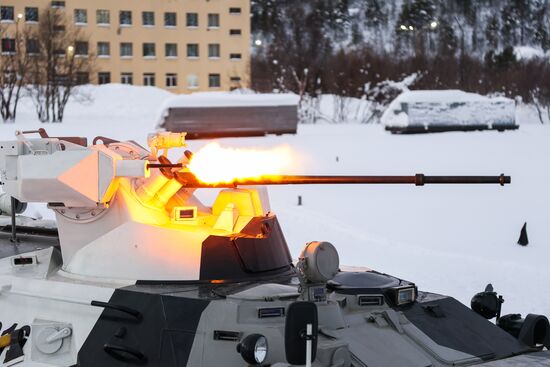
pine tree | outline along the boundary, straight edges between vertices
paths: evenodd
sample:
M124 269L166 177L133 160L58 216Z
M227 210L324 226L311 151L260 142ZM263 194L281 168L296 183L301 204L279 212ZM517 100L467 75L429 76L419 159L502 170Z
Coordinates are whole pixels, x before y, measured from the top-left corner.
M411 7L409 3L405 2L402 5L401 11L399 14L397 23L395 25L396 38L395 47L394 53L398 55L403 56L407 55L407 50L412 50L413 39L413 35L411 31L410 33L409 27L411 20Z
M500 27L498 16L494 15L489 18L485 31L485 38L487 43L492 49L496 49L499 47Z
M531 26L532 0L510 0L509 4L502 9L503 33L508 44L525 44L529 37Z
M352 45L358 45L363 43L364 39L363 35L360 30L359 26L357 23L353 23L352 26L351 41Z
M429 26L432 20L434 20L436 7L432 0L414 0L411 4L408 10L408 19L406 19L407 23L412 26L416 29L424 29Z
M501 11L501 31L502 41L506 44L513 44L517 43L517 37L516 33L517 27L517 19L515 15L511 6L504 6Z
M365 10L364 12L366 23L369 27L379 27L383 24L386 24L388 18L386 6L386 2L382 0L365 0Z
M547 0L538 0L534 6L533 17L533 41L541 47L545 51L550 49L550 39L548 21L549 23L549 14L550 8Z
M458 48L458 39L451 24L445 20L441 20L438 27L437 37L438 49L438 54L444 57L454 57Z
M497 69L502 70L509 70L513 67L517 65L517 58L514 52L513 47L507 45L501 53L497 53L492 50L488 52L485 56L485 62L488 67Z

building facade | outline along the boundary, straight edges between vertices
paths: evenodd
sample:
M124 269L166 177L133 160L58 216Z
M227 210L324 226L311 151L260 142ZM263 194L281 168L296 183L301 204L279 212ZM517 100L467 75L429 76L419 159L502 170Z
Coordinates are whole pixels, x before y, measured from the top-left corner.
M0 3L0 25L6 30L2 37L2 52L10 51L9 28L13 25L29 27L37 26L41 10L49 5L65 12L67 20L81 29L87 40L74 45L74 53L79 56L93 54L96 59L94 72L89 77L89 81L94 84L116 83L155 86L179 93L226 90L248 86L250 75L249 65L250 55L250 0L71 0L59 1L37 0L5 0Z

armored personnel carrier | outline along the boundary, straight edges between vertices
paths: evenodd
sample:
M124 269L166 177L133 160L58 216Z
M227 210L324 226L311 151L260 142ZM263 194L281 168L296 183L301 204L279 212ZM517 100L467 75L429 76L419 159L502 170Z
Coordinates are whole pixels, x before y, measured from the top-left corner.
M509 176L479 177L401 176L380 177L274 176L214 183L201 181L188 167L192 154L186 151L176 163L169 162L167 151L185 146L185 134L161 133L149 136L147 149L132 141L122 142L98 136L90 146L83 137L49 137L44 130L16 133L16 140L0 142L0 167L4 193L0 201L0 209L12 218L0 233L0 366L80 366L84 367L135 366L318 366L329 367L442 366L550 366L548 318L540 315L499 315L503 299L489 286L472 299L472 310L450 297L420 290L415 283L373 270L347 271L339 265L337 248L328 242L309 242L300 254L290 254L276 215L270 211L265 185L286 184L449 184L472 183L505 185L511 182ZM29 202L47 203L57 218L53 229L16 216ZM197 188L221 188L211 208L203 205L194 194Z

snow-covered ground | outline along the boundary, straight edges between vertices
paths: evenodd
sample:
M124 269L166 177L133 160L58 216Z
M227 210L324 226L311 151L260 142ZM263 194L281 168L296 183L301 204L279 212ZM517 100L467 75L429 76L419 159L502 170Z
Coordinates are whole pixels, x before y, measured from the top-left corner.
M504 313L541 313L550 315L550 296L545 287L550 277L550 226L548 222L550 210L550 126L522 123L520 130L503 133L491 132L453 133L407 136L397 136L386 133L381 125L335 124L301 125L297 135L259 138L221 139L222 146L272 147L287 143L294 149L297 159L291 173L318 174L497 174L504 173L512 175L513 184L507 187L491 186L300 186L274 187L270 188L272 209L278 214L293 255L297 256L305 241L324 240L333 242L339 250L342 264L369 267L414 281L422 289L453 295L467 304L474 293L482 290L490 281L505 298ZM160 107L171 94L152 88L134 88L113 85L90 89L95 101L87 106L75 104L69 106L64 124L41 124L35 121L32 105L25 102L20 112L18 124L0 124L0 138L11 138L15 129L46 128L51 135L80 135L90 137L102 135L118 139L133 139L144 144L148 133L156 126ZM521 247L516 244L523 222L528 222L529 246ZM197 150L209 141L190 141L190 150ZM297 206L298 195L302 195L303 205Z

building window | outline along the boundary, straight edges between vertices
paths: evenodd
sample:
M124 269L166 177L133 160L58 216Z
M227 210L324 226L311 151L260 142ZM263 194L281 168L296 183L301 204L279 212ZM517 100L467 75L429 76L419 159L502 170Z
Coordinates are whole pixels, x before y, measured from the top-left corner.
M233 15L240 15L241 13L241 8L239 7L230 7L229 9L229 13Z
M96 23L99 25L109 25L110 23L110 11L105 9L98 9L96 12Z
M198 58L199 56L199 45L197 44L187 44L187 57L190 58Z
M65 8L65 1L51 1L51 7L54 8Z
M153 73L144 73L143 76L143 85L146 86L155 86L155 74Z
M28 55L35 55L39 54L39 43L37 39L27 39L26 44L26 51Z
M237 76L234 76L230 78L231 83L230 90L234 90L240 88L241 86L241 77Z
M99 72L98 75L98 84L106 84L111 83L111 76L110 72Z
M53 54L57 57L62 57L66 56L66 50L64 49L55 49L53 52Z
M133 55L133 45L132 43L124 42L122 43L120 43L120 56L123 57L132 57Z
M1 6L0 9L0 20L3 21L13 21L14 19L14 7L12 6Z
M15 53L16 49L16 46L15 39L9 38L4 38L1 40L2 48L2 53L5 54L11 54Z
M87 16L87 10L85 9L75 9L74 12L74 16L75 24L86 24L88 23Z
M53 79L54 82L59 85L67 85L70 79L69 78L67 74L55 74L52 79Z
M230 55L230 59L233 60L241 60L242 58L242 54L240 53L231 53Z
M122 26L131 26L132 24L132 13L133 12L124 10L119 12L119 24Z
M174 58L178 56L178 52L177 45L176 43L166 43L165 46L165 56L168 57Z
M80 85L89 84L89 74L85 72L77 72L75 77L75 81L76 85Z
M104 57L102 58L110 57L110 43L108 42L98 42L97 45L97 53L98 57Z
M209 44L208 47L208 57L211 58L219 58L220 56L220 44Z
M209 74L209 78L208 76L209 82L209 88L219 88L221 85L221 81L220 74Z
M154 12L149 11L145 11L143 12L142 13L142 22L143 26L154 26L155 24L155 19Z
M133 85L133 73L129 72L125 72L127 73L121 73L121 82L122 84Z
M176 27L177 25L177 14L174 12L168 12L164 13L164 23L166 27Z
M242 33L241 29L230 29L229 34L232 36L240 36Z
M187 74L187 88L192 89L197 89L199 86L199 79L197 75L193 74L189 74L188 76Z
M177 74L171 73L167 73L166 76L166 87L173 88L173 87L177 87Z
M186 26L189 27L198 27L199 25L199 20L198 13L187 13L186 16Z
M152 58L156 56L156 54L155 43L143 43L143 57L150 58Z
M56 32L64 32L65 30L66 29L64 25L53 25L53 31Z
M25 18L26 22L38 22L39 20L39 11L37 7L26 7L25 10Z
M88 56L88 51L89 45L88 47L88 42L82 41L79 41L75 42L75 55L78 56Z
M219 28L220 24L219 18L219 14L215 13L209 13L208 16L208 28Z

